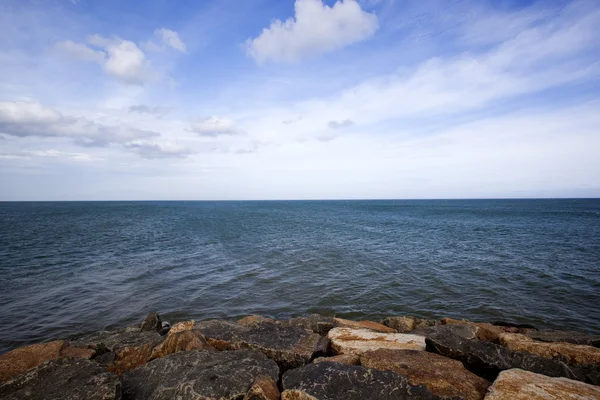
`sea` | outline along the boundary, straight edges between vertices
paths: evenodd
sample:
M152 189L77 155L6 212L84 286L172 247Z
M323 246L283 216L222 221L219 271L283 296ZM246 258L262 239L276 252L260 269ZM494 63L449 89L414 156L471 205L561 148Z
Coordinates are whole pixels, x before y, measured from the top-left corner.
M449 317L491 322L500 321L532 324L542 329L575 330L600 334L600 199L548 199L536 200L199 201L95 202L0 202L0 354L22 345L139 323L150 311L158 311L164 320L175 322L186 319L235 318L250 314L284 318L319 313L354 319L378 320L386 316L411 315L427 318Z

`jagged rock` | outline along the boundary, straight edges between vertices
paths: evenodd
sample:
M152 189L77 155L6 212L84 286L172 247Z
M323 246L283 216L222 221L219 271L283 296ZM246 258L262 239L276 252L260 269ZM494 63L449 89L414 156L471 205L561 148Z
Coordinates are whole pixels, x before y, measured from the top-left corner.
M155 312L151 312L142 323L140 327L140 331L143 332L147 332L154 331L159 332L162 328L162 322L160 316Z
M57 359L45 363L0 385L0 398L7 400L45 400L49 399L74 400L84 399L95 400L121 400L121 386L117 376L107 372L95 362L81 359Z
M600 387L595 386L564 378L553 378L538 374L518 369L511 369L500 373L498 377L490 388L485 400L545 400L554 399L575 400L579 399L594 400L600 400Z
M276 321L271 318L264 317L257 315L249 315L237 321L238 324L243 325L250 325L263 322L269 322L273 323Z
M334 318L334 327L339 327L361 329L367 329L378 332L387 333L394 333L397 331L394 329L379 323L365 320L361 321L355 321L344 319L338 318Z
M546 342L561 342L600 347L600 336L587 334L586 333L567 331L550 330L546 331L537 331L526 333L527 336L535 340Z
M505 333L499 336L500 343L509 349L534 354L546 358L560 360L572 365L585 364L599 364L600 370L600 349L591 346L557 342L552 343L546 342L538 342L524 335L518 334Z
M216 349L207 343L205 339L191 331L183 331L173 334L169 334L166 339L152 350L151 359L159 358L174 353L183 351L200 350L209 350L216 351Z
M243 400L280 400L280 393L277 384L275 380L269 377L265 376L261 376L256 378L250 389L244 397Z
M60 353L65 345L65 341L52 341L54 342L35 344L15 349L4 354L0 355L0 383L4 382L47 361L57 359L62 355Z
M321 362L316 364L311 364L295 369L287 371L283 376L282 383L283 387L282 400L304 400L308 399L329 400L339 399L350 400L360 400L369 399L373 400L410 399L440 399L423 386L415 386L410 384L407 378L390 371L381 371L338 363Z
M170 335L181 332L186 331L192 330L195 325L195 320L188 320L190 321L185 321L174 324L170 329L168 333Z
M317 314L312 314L308 317L304 317L294 318L288 320L284 320L277 322L282 326L296 326L321 335L326 335L330 329L334 328L334 318L330 316L325 316Z
M421 335L426 337L438 335L445 332L447 333L456 335L466 339L478 339L478 333L479 329L477 326L470 324L465 324L463 325L441 325L415 329L412 333L415 334Z
M407 377L412 385L425 385L434 395L451 397L455 396L467 400L480 400L484 398L486 391L490 384L488 381L470 372L458 361L429 352L412 350L393 350L381 349L364 353L360 356L360 363L363 367L381 370L390 370Z
M336 362L345 364L350 365L360 365L360 356L353 354L343 354L330 357L320 357L313 360L313 363L328 362Z
M102 331L78 339L71 342L72 346L92 349L96 351L97 355L101 355L108 352L114 353L114 361L107 365L108 370L119 375L126 371L133 369L144 364L150 360L153 349L165 339L156 331L141 332L121 331L116 331L110 332Z
M388 349L402 349L425 350L425 337L417 335L396 333L382 333L371 331L366 329L334 328L328 332L328 337L331 342L331 347L336 354L355 354L359 355L367 351L376 350L381 348Z
M202 350L193 350L169 355L152 361L143 366L122 375L122 387L124 400L131 399L141 400L152 399L168 399L193 400L200 399L209 400L213 399L226 400L240 399L248 393L258 377L267 377L273 380L277 380L279 375L277 364L258 351L246 350L217 352Z
M440 321L435 320L423 319L418 318L413 316L399 316L397 317L389 317L381 321L382 324L396 330L397 332L402 333L406 333L411 332L416 329L425 328L440 325Z
M554 377L564 377L594 384L600 384L600 369L586 366L570 366L563 362L544 358L531 354L510 350L500 345L486 341L465 339L447 332L440 333L426 338L427 350L447 357L456 359L462 362L464 366L472 372L489 380L493 381L501 371L509 369L518 368Z
M275 323L263 322L246 326L219 320L198 322L192 331L201 335L211 345L219 350L234 350L248 348L258 350L277 362L283 370L300 366L310 362L322 343L321 338L318 334L310 333L301 328L293 326L285 327Z

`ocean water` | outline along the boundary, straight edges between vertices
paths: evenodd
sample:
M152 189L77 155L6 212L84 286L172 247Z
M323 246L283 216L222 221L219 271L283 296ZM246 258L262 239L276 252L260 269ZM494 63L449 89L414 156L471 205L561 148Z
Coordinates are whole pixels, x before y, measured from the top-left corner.
M425 317L453 317L473 320L527 322L543 328L574 329L600 334L600 199L567 200L327 201L205 202L78 202L0 203L0 353L24 344L140 322L149 311L158 310L166 320L232 318L254 313L281 319L316 312L354 318L378 319L385 316L410 314Z

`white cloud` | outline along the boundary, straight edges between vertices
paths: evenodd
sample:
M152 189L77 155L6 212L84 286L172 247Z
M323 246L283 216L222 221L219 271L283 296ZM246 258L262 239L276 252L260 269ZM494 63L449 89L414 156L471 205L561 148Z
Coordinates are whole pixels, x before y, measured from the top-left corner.
M152 141L131 141L123 146L144 158L150 159L165 158L184 158L193 152L187 148L172 142L165 142L161 143Z
M273 21L269 28L265 28L257 38L247 40L247 54L260 63L267 61L295 61L306 56L321 54L335 50L366 39L373 35L378 27L377 17L373 14L365 12L355 0L339 0L331 7L326 5L320 0L296 0L295 7L295 18L290 18L283 22L279 20Z
M333 129L347 128L348 127L352 126L356 123L355 122L349 119L344 119L346 120L338 121L329 121L328 126Z
M89 146L105 146L112 143L123 144L133 140L161 136L156 132L134 128L124 124L110 125L100 124L81 117L65 116L53 109L45 107L36 102L0 102L0 132L10 136L21 137L35 136L40 137L62 137L71 139L79 144Z
M190 130L202 136L212 137L216 137L222 135L233 135L240 132L235 128L233 121L227 119L223 119L213 116L208 118L195 122L190 125Z
M154 106L140 105L133 105L128 108L128 111L132 113L148 114L155 115L159 117L163 117L171 111L171 108L167 107Z
M186 51L186 46L181 40L177 32L165 28L155 29L155 35L160 38L161 42L166 45L171 47L179 51L184 52Z
M87 61L102 62L106 59L106 54L102 51L94 50L84 44L74 42L70 40L60 42L55 45L56 48L61 51L76 59Z

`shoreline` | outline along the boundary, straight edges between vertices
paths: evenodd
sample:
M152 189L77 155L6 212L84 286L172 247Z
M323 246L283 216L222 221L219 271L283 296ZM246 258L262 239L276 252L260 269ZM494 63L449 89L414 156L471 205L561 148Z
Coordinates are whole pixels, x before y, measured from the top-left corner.
M167 323L154 311L140 324L111 331L98 331L76 337L21 347L0 355L0 397L40 399L47 393L55 393L60 398L68 398L69 393L79 393L82 397L74 398L133 399L168 398L179 395L183 399L277 399L386 398L443 399L452 397L470 399L516 399L514 391L533 387L558 393L585 395L592 399L600 399L600 335L569 331L539 330L533 325L498 321L494 323L468 321L449 318L425 319L409 316L392 316L379 321L369 320L356 321L318 314L282 320L252 315L235 321L222 319L175 321Z

